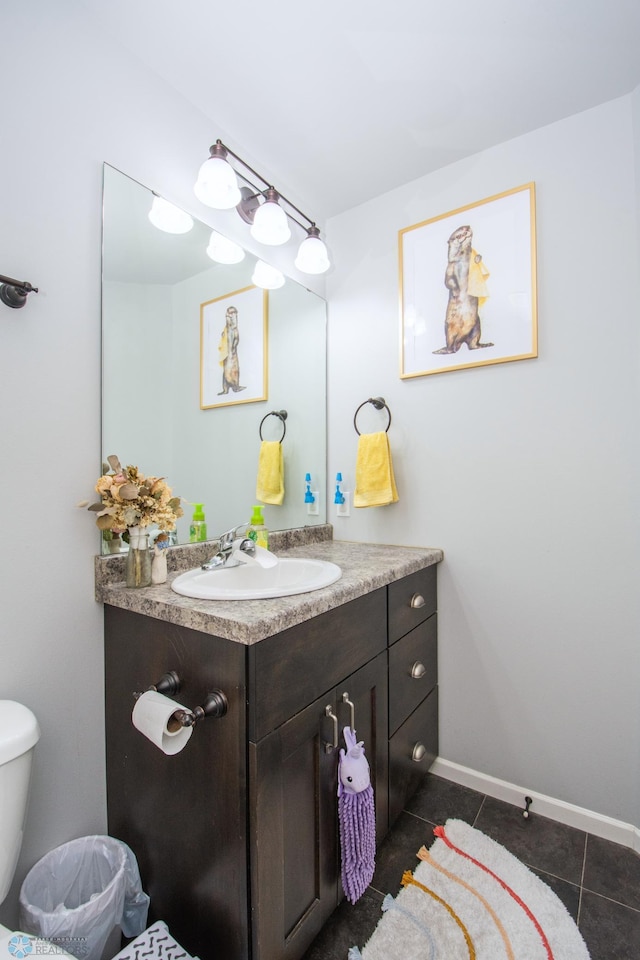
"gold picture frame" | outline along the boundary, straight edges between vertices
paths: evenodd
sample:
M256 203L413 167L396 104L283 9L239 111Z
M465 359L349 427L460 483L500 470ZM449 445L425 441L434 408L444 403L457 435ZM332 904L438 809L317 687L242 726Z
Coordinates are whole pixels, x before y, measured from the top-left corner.
M538 357L537 329L535 193L535 184L531 182L402 229L398 236L399 254L401 379Z
M267 400L268 391L268 291L254 286L249 286L200 304L200 408L205 409Z

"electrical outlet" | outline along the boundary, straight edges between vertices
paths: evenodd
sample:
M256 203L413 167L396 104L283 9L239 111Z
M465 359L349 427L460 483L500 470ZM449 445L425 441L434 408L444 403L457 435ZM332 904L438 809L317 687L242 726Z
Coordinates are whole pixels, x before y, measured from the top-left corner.
M350 517L350 493L342 491L344 499L344 503L340 504L336 504L336 516L341 517Z
M319 515L319 495L318 491L311 491L315 501L311 503L307 503L307 514L310 516L315 516Z

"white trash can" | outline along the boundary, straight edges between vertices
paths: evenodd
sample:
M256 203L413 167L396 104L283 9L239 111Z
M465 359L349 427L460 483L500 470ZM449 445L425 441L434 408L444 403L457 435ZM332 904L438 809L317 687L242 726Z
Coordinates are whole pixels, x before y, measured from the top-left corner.
M20 891L20 926L22 931L50 941L80 960L100 960L109 936L118 925L126 937L136 937L146 929L149 897L143 892L137 861L132 851L125 843L109 836L95 835L70 841L51 851L35 864L26 876Z

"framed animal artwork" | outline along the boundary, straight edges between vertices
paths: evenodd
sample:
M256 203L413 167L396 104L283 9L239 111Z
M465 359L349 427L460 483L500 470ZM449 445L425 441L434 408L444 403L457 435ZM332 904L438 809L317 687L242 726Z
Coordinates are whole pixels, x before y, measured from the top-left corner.
M267 400L267 349L268 291L254 286L250 286L203 303L200 308L200 409Z
M536 245L535 228L535 184L530 183L399 230L400 309L401 315L401 378L405 379L448 371L537 357Z

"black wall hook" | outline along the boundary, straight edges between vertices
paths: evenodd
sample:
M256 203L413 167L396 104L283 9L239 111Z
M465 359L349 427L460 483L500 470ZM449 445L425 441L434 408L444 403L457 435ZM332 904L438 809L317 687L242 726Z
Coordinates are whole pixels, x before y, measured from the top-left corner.
M26 302L28 294L32 292L38 292L38 288L34 287L27 281L20 281L6 276L0 275L0 301L10 307L17 309L23 307Z

